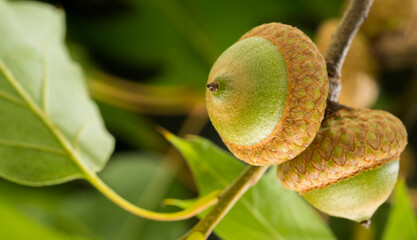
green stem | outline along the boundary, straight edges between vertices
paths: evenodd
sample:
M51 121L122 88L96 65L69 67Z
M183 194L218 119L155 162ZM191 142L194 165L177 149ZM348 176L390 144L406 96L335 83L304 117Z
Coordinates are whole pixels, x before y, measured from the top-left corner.
M110 200L112 201L120 207L131 213L141 217L153 220L164 221L174 221L187 219L192 217L205 210L218 202L219 191L215 191L203 197L196 201L193 205L188 208L181 211L170 213L161 213L143 209L131 203L116 193L107 185L94 173L90 173L85 176L88 181L98 190Z
M179 240L186 240L191 234L196 235L202 235L206 238L210 235L214 228L229 211L240 198L251 186L255 185L260 178L265 172L268 168L268 166L257 166L249 165L245 170L228 188L223 191L218 202L203 219Z

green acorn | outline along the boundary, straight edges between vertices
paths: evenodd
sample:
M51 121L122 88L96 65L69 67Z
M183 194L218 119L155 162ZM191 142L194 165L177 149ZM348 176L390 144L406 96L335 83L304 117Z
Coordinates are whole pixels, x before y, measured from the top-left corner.
M365 109L352 109L343 107L327 115L322 126L312 144L301 154L291 161L278 165L278 177L284 187L302 194L305 199L318 209L330 215L349 219L360 222L369 220L378 207L388 198L395 185L399 169L399 158L407 143L407 132L400 120L388 112Z
M217 60L212 68L207 82L206 101L209 116L214 126L226 145L235 156L249 164L258 165L269 165L278 164L292 159L304 150L313 140L319 128L324 115L328 90L328 82L325 61L317 48L308 37L299 30L290 26L279 23L270 23L256 27L244 35L240 40L225 51Z

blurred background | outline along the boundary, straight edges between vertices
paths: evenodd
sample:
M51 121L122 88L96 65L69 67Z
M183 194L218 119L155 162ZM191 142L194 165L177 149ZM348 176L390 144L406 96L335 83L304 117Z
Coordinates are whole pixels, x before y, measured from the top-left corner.
M67 43L73 58L83 66L91 95L98 104L107 127L117 140L115 153L100 176L121 195L143 207L156 210L169 211L170 207L161 207L160 202L166 197L183 199L197 197L197 192L191 174L179 153L171 147L155 128L159 125L180 136L192 134L205 137L225 148L208 119L204 102L205 83L210 69L217 57L250 29L263 23L280 22L299 28L316 42L319 49L324 52L347 4L343 0L298 1L268 0L88 0L58 1L45 1L65 10L67 19ZM406 180L415 207L417 204L417 174L416 170L417 132L417 0L376 0L370 15L355 39L343 69L341 103L355 107L368 107L389 111L401 119L406 126L409 136L409 144L401 158L401 174ZM86 182L79 180L52 187L36 188L23 187L0 179L0 194L8 197L0 199L0 239L26 239L25 232L45 237L37 239L175 239L184 233L196 223L197 219L178 222L158 222L145 220L128 214L103 197ZM375 213L372 230L366 230L359 225L346 220L323 216L338 239L379 239L390 207L387 202ZM5 234L1 229L9 229ZM209 239L219 239L213 235Z

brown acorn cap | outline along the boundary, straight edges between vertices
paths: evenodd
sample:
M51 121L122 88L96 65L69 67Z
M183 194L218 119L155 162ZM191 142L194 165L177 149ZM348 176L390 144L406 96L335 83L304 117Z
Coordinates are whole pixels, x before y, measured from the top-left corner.
M301 154L294 159L278 166L277 174L283 186L291 190L303 193L316 189L323 188L329 185L354 176L364 171L376 168L394 160L398 160L407 143L407 133L405 128L401 121L390 113L378 110L360 109L351 109L344 107L331 113L327 114L322 126L312 144Z
M279 164L295 157L307 147L313 140L319 128L324 115L328 90L328 83L326 67L324 59L315 45L306 35L296 28L280 23L269 23L254 28L244 35L240 40L255 37L261 37L267 39L277 46L285 60L287 72L288 92L282 117L278 122L273 132L266 138L254 145L244 146L232 143L223 138L222 139L231 152L240 159L254 165L268 165Z

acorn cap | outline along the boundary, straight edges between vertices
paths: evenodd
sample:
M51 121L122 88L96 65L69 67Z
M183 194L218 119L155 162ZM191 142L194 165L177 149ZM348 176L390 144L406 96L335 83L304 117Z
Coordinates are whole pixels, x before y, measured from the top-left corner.
M279 165L277 170L278 176L283 186L291 190L303 193L316 189L321 189L327 186L352 177L364 171L376 168L394 160L398 160L407 143L407 135L405 127L399 119L387 112L378 110L360 109L350 109L342 106L342 108L328 114L323 122L323 124L312 144L301 154L291 161Z
M207 108L211 121L226 145L235 156L242 160L254 165L269 165L282 163L295 157L311 143L319 128L324 115L328 90L328 82L325 61L312 41L298 29L279 23L270 23L256 27L244 35L239 41L224 52L215 63L210 73L207 84L206 97Z

